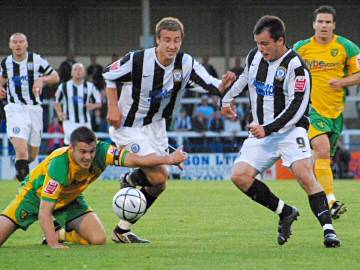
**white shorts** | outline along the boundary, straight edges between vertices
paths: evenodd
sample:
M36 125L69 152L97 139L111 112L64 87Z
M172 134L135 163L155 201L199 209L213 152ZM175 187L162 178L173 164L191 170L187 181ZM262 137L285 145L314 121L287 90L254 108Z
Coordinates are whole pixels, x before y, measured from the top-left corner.
M64 144L69 145L70 143L70 136L71 134L76 128L84 126L89 128L90 130L91 128L91 123L76 123L68 120L64 120L63 122L64 138Z
M122 127L116 130L114 127L110 127L109 132L111 140L119 147L125 147L129 151L137 154L142 156L154 153L161 155L168 155L168 139L166 131L166 125L165 118L161 120L152 122L152 123L143 127Z
M43 108L39 105L24 105L20 104L8 103L4 108L6 115L7 134L9 138L20 138L26 140L28 144L34 147L39 147L41 144L41 137L43 129Z
M245 162L251 165L261 173L270 167L281 157L283 166L290 167L295 161L312 157L309 139L306 130L300 127L295 127L284 133L279 134L279 133L272 134L264 138L260 139L250 137L246 139L240 151L240 156L233 163L241 162Z

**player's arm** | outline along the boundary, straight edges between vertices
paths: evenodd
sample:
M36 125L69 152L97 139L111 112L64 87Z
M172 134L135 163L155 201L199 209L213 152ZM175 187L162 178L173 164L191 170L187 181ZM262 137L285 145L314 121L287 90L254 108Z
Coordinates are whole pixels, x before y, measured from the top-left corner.
M106 165L111 165L129 167L151 167L161 165L178 165L186 160L187 156L185 152L182 151L182 147L178 149L169 155L167 156L161 156L156 154L152 154L144 156L141 156L131 153L124 148L120 149L113 146L109 146L106 151L107 152L106 157L106 162L105 160Z
M114 126L115 128L119 128L121 124L122 114L121 116L120 110L118 105L117 86L121 83L127 82L131 82L132 62L132 55L133 54L129 53L123 57L107 67L106 68L103 74L103 78L105 79L106 85L107 106L108 106L107 120L110 126Z
M358 73L353 74L341 79L333 79L329 81L330 86L334 89L342 89L343 87L347 87L356 85L360 84L360 72L356 72Z
M52 214L56 203L62 191L62 186L59 181L53 179L49 174L56 175L61 175L58 177L64 177L60 174L64 174L64 170L61 170L61 161L60 163L56 160L51 162L49 166L48 173L45 177L41 193L40 207L38 217L43 231L48 244L52 248L63 248L66 247L58 243L53 223ZM57 173L58 170L61 173ZM54 168L57 167L57 170Z
M4 87L5 83L6 85L7 80L8 79L1 76L0 77L0 99L2 99L6 98L7 94L6 89Z
M40 201L39 218L39 222L41 226L45 236L47 243L49 247L57 249L58 248L68 248L58 242L53 223L52 213L55 205L55 204L56 203L43 200Z
M58 73L54 70L52 70L52 72L48 75L43 76L34 81L33 88L33 90L34 94L39 95L42 93L42 90L45 85L51 84L55 84L59 82L59 77Z
M66 115L62 110L62 104L61 104L64 97L64 84L66 84L66 82L63 83L59 85L55 94L55 101L54 105L55 111L59 120L59 121L63 121L66 119Z

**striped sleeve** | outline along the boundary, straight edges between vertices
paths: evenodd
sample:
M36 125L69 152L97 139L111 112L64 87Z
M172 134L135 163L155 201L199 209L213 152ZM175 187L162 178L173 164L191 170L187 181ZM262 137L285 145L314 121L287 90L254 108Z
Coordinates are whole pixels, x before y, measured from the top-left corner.
M64 82L59 85L55 94L55 102L57 103L61 103L64 97L63 88L65 87L62 85L67 83L65 82Z
M100 91L95 87L96 86L92 84L91 90L90 91L90 95L89 99L91 99L95 102L93 103L101 103L101 98Z
M54 70L53 69L49 64L46 59L42 57L39 55L35 54L36 60L34 61L38 61L39 65L39 73L46 76L51 74Z
M191 75L190 76L190 80L194 82L199 85L206 90L209 94L221 96L221 94L218 88L221 82L221 81L216 78L212 77L201 64L200 64L194 59L193 59Z
M298 65L291 70L289 66L290 72L289 77L287 81L287 86L289 98L287 105L283 111L277 115L277 117L271 122L264 126L265 134L268 135L272 133L272 132L276 132L285 127L290 127L296 125L306 112L309 105L310 96L311 88L311 78L310 74L307 69L303 66Z
M122 58L116 61L107 67L106 67L104 72L103 75L104 80L105 78L107 88L116 88L117 83L131 82L132 66L132 61L133 53L129 53Z

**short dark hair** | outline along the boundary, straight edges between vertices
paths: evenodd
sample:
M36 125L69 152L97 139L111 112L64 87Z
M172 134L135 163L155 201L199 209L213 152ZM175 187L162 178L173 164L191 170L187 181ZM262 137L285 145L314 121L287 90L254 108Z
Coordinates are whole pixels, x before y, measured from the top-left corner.
M175 31L179 31L181 32L181 36L183 39L184 35L184 28L182 23L178 18L172 17L164 17L156 24L155 31L156 37L159 38L161 30Z
M70 144L74 146L78 143L81 142L88 144L93 143L91 142L96 142L97 139L95 133L87 127L83 127L85 126L77 128L71 133L70 138Z
M331 14L333 17L333 21L336 22L336 11L334 7L328 5L324 5L314 10L313 15L313 21L317 21L316 20L317 15L321 13L324 14Z
M258 20L254 27L253 33L254 35L258 35L264 31L268 31L270 34L271 38L275 40L276 41L281 37L283 37L285 41L285 31L286 29L285 24L279 17L270 15L265 15Z

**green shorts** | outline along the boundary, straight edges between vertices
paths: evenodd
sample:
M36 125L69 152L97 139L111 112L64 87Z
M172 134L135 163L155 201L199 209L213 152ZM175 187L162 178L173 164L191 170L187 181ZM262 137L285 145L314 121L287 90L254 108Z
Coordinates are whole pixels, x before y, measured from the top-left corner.
M340 137L343 130L343 115L341 114L335 119L323 117L313 109L310 112L310 126L308 134L310 140L318 136L323 134L327 134L329 138L330 144L330 155L334 157L336 150L338 141Z
M10 219L21 229L26 230L33 223L38 220L38 216L40 203L40 199L36 195L34 192L27 192L23 189L4 211L2 214ZM87 213L93 211L88 205L82 194L80 196L73 201L68 205L60 209L54 211L53 214L54 218L59 222L62 227L68 229L67 224L71 221Z

